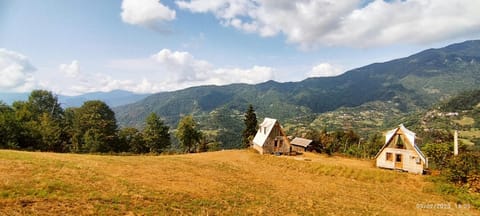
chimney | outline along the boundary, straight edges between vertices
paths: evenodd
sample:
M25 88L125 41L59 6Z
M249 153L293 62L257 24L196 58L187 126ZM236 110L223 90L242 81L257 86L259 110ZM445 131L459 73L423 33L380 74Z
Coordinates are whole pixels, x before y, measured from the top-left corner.
M454 156L458 155L458 130L455 130L454 135Z

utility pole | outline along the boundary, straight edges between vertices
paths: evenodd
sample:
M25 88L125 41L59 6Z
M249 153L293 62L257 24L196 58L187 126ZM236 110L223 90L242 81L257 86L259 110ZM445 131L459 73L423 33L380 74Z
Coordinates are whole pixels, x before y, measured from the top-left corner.
M455 130L454 133L454 156L457 156L458 154L458 130Z

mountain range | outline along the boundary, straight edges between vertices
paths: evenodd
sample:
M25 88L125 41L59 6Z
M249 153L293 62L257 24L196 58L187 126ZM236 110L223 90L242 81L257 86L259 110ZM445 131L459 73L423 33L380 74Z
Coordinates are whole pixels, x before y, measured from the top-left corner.
M154 112L160 115L170 125L174 126L184 114L192 114L206 125L212 122L208 119L212 112L223 110L224 114L238 121L250 103L254 106L259 117L271 117L290 124L302 124L309 125L323 114L344 109L356 109L360 107L360 111L367 111L371 110L380 112L385 119L389 112L400 114L423 109L463 91L479 88L480 80L480 40L473 40L447 46L442 48L425 50L407 57L380 63L375 63L348 71L341 75L334 77L309 78L299 82L288 82L282 83L271 81L254 85L242 84L235 84L220 86L200 86L177 91L157 93L135 103L114 108L119 124L126 126L140 126L149 113Z
M140 100L145 98L151 94L139 94L127 91L119 90L115 90L108 92L96 92L88 93L76 96L57 95L59 101L63 107L77 107L81 106L85 101L92 100L102 100L111 107L114 107L133 103ZM0 93L0 101L3 101L4 103L11 104L15 101L24 101L28 100L30 93Z

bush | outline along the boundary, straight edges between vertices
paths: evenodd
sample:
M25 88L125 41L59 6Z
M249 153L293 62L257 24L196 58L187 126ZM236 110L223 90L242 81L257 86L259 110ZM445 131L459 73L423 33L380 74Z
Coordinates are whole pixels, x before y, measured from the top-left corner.
M443 169L446 167L449 160L453 155L453 147L451 144L447 143L430 143L423 146L422 150L426 155L429 159L430 165L430 167L438 169Z
M457 184L468 185L472 190L478 191L480 183L479 181L480 179L479 174L480 176L480 153L476 152L466 152L454 157L450 159L447 165L445 174L448 180L452 182Z

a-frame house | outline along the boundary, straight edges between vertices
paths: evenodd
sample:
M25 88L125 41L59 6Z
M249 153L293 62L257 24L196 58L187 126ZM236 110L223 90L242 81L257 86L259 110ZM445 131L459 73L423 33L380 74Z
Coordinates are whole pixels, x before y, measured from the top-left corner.
M278 120L269 118L265 118L263 122L259 126L258 130L253 140L253 148L257 150L261 154L272 154L276 153L283 154L288 154L290 151L290 143Z
M405 128L402 123L398 128L388 131L385 136L385 143L376 156L376 166L382 168L401 170L413 173L422 174L427 167L428 169L428 160L415 143L415 133Z

